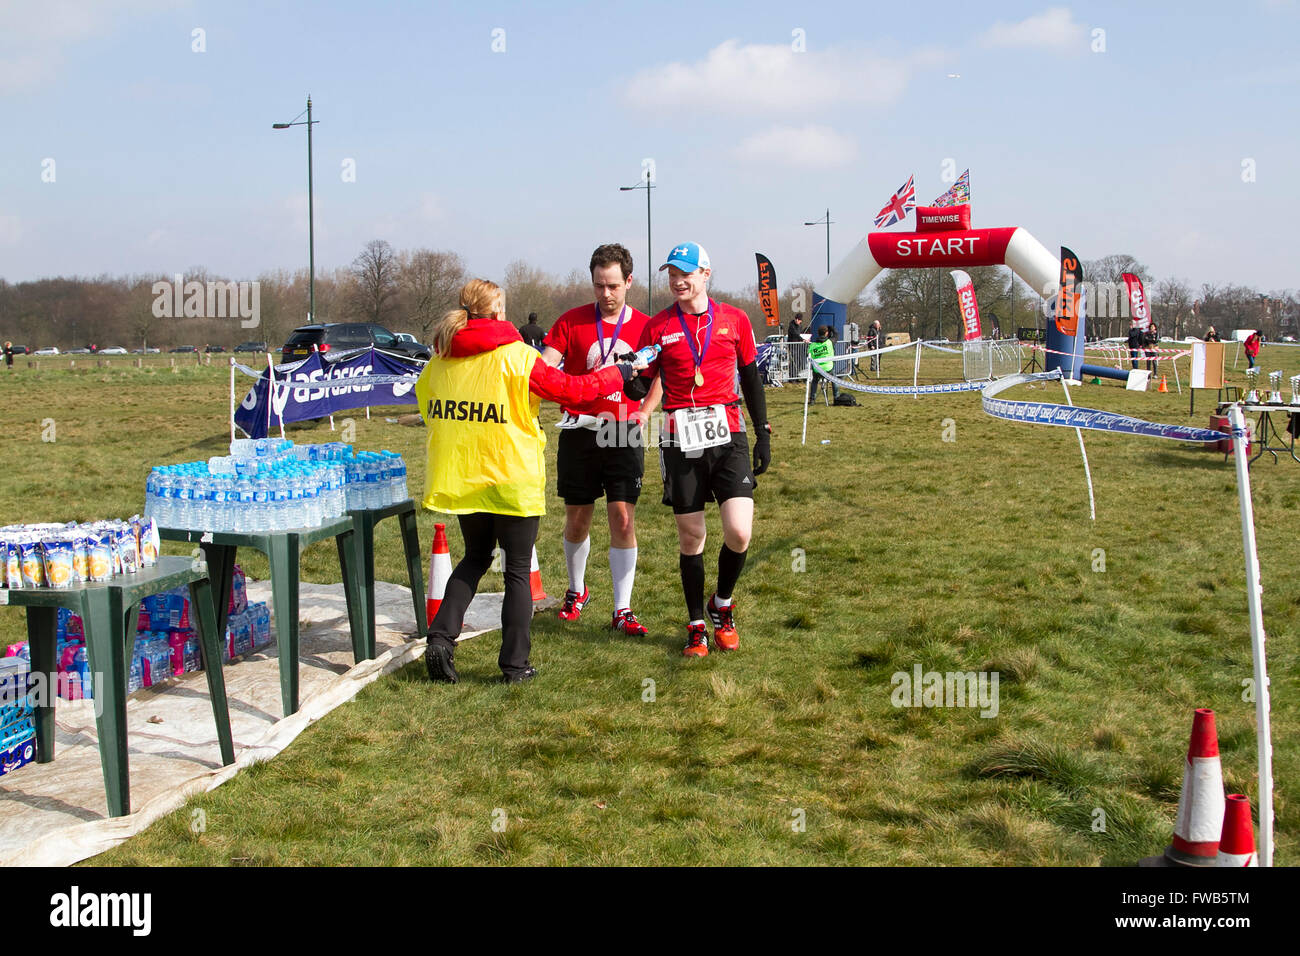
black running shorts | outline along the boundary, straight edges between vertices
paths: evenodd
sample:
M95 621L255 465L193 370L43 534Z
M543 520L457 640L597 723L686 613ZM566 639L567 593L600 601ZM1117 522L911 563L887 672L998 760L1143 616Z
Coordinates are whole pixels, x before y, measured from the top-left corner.
M662 445L660 449L660 463L664 486L663 504L671 506L675 514L686 514L702 511L711 497L719 504L731 498L740 497L752 498L756 482L752 469L747 433L733 432L730 443L705 449L692 456L684 453L675 445Z
M567 505L578 506L592 504L603 495L610 502L629 502L635 504L639 498L644 470L644 452L641 426L632 423L624 430L607 429L600 431L584 428L564 429L560 432L557 462L557 492ZM598 439L603 435L622 436L621 443L602 448Z

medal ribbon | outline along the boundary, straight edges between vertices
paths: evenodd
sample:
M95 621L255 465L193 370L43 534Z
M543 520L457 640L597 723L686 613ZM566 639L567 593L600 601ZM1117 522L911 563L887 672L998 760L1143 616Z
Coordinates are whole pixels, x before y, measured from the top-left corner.
M696 350L695 336L688 331L680 305L676 305L677 318L694 361L697 374L701 374L702 357L706 354L712 339L714 330L714 303L709 298L707 311L708 319L708 330L702 350Z
M605 363L616 347L622 327L624 323L628 308L625 304L620 312L610 344L608 353L606 349L603 331L604 320L600 312L599 305L594 305L596 313L596 325L598 337L600 354L600 367L604 367Z

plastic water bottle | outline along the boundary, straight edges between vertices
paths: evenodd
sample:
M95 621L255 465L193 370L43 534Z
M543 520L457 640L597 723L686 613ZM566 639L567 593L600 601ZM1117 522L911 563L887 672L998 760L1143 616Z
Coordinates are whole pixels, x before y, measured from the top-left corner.
M407 484L407 467L403 457L399 454L396 458L396 501L403 501L409 500L411 496Z
M315 479L309 477L304 480L302 487L303 519L302 524L306 527L318 527L321 523L321 517L319 509L319 486Z
M270 530L269 499L269 478L260 475L251 480L253 491L253 505L249 522L248 532Z

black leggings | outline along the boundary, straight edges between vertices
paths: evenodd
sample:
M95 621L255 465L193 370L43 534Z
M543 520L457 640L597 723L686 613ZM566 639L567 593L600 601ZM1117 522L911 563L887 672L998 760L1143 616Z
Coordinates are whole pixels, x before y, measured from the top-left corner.
M539 517L507 516L481 512L457 516L465 545L465 555L452 572L439 611L429 628L428 641L453 648L463 626L464 615L476 592L479 581L491 566L493 548L499 542L505 554L504 568L505 590L502 612L502 643L498 664L505 675L514 676L529 666L530 636L529 630L533 610L530 583L531 558L539 527Z

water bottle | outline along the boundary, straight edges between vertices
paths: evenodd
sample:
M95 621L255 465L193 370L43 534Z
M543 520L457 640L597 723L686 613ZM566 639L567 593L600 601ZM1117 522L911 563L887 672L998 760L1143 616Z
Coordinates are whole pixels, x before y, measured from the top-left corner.
M634 365L643 368L656 358L661 350L661 346L657 344L654 344L643 347L632 354L631 360Z
M321 523L321 517L319 509L319 502L318 485L315 479L309 477L304 480L302 487L302 499L304 510L303 527L318 527Z
M249 522L249 531L263 531L270 530L269 497L269 478L260 475L251 480L253 491L253 505Z
M403 457L399 454L396 459L396 501L405 501L410 499L410 495L407 484L407 467Z

